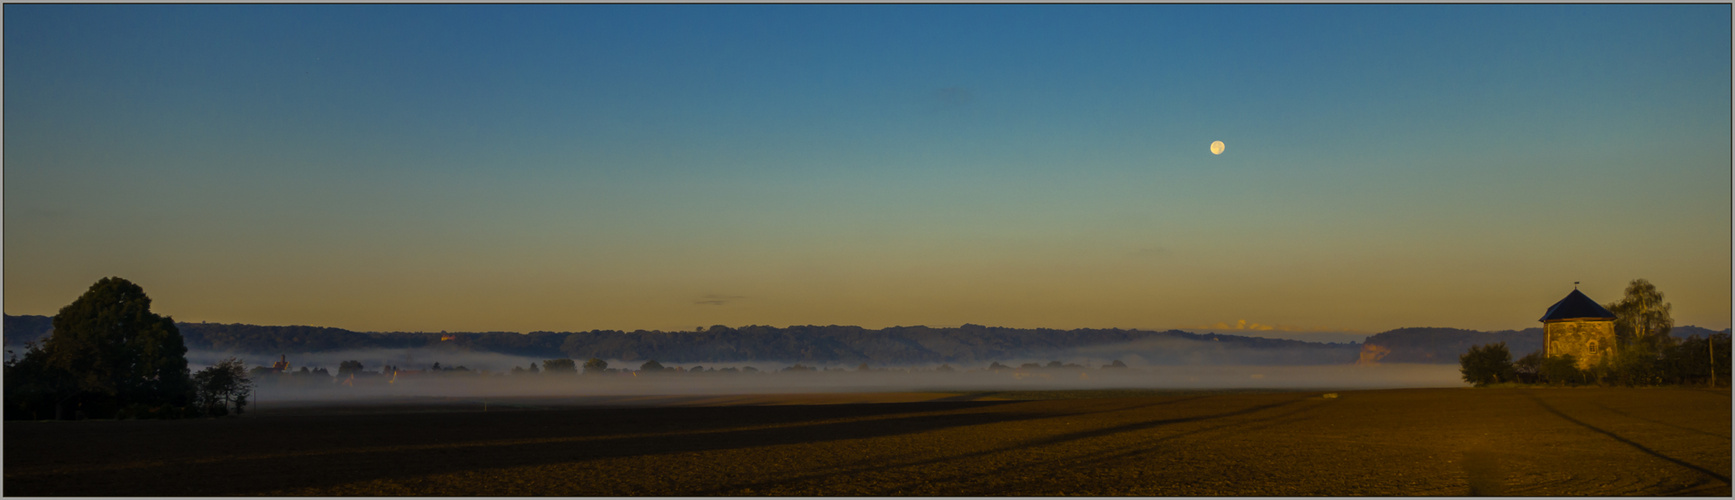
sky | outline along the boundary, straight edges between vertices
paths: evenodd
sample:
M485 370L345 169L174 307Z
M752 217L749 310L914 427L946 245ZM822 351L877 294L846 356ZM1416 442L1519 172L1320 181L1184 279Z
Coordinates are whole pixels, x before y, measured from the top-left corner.
M4 5L4 312L52 315L102 277L119 276L144 286L156 312L183 321L322 326L379 331L682 330L711 325L903 325L1377 332L1399 327L1527 328L1577 285L1595 301L1614 302L1631 279L1651 280L1672 304L1676 325L1731 326L1731 9L1728 5L32 5Z

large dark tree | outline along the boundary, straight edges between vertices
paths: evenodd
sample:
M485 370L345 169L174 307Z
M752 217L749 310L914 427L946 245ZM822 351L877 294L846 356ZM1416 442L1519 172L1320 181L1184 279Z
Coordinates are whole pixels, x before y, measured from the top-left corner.
M150 300L141 287L124 279L113 277L102 279L53 318L53 332L39 352L43 355L44 376L58 379L53 382L58 416L64 418L72 408L82 407L94 415L108 413L130 406L184 406L190 401L192 390L182 338L173 320L150 312Z

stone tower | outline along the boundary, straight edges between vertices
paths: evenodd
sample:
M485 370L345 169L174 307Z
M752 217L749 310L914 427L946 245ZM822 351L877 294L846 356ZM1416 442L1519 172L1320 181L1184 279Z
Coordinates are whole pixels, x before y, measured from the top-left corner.
M1578 368L1585 369L1613 353L1615 346L1614 322L1616 315L1583 294L1575 288L1570 294L1549 308L1540 321L1544 323L1545 337L1545 354L1550 357L1570 354L1576 357Z

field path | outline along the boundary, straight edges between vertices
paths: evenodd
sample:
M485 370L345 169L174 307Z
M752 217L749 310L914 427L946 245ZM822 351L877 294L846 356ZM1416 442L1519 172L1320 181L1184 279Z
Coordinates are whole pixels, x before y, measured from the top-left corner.
M467 406L352 412L309 412L206 421L10 422L6 426L4 495L159 496L254 495L485 496L905 495L928 496L1105 495L1171 496L1424 495L1730 495L1730 392L1699 389L1413 389L1342 392L1329 399L1316 392L1166 392L1107 397L1019 400L1041 394L888 395L877 404L873 396L764 396L660 401L658 407L503 405L517 410L481 412Z

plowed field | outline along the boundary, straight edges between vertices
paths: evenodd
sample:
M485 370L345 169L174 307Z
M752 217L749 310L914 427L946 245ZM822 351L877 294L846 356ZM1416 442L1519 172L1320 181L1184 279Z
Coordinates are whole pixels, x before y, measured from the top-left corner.
M1023 401L1020 394L952 394L644 399L580 406L572 400L494 401L487 412L469 401L365 408L288 408L232 419L193 421L6 422L3 494L10 496L466 495L657 496L845 495L994 496L1041 495L1517 495L1731 495L1731 401L1728 389L1416 389L1342 392L1329 400L1317 392L1174 392Z

